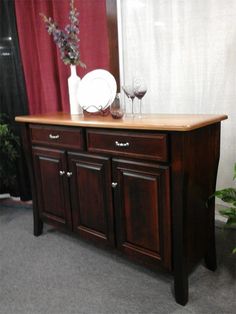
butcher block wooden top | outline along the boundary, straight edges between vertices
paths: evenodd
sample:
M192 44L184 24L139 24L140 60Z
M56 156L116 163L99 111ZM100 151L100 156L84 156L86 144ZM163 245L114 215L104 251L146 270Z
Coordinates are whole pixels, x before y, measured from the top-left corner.
M67 113L52 113L50 114L46 114L22 116L18 116L14 119L18 122L27 123L33 123L51 125L79 126L86 127L107 128L122 129L145 130L154 130L177 131L189 131L222 121L228 118L227 115L199 114L145 114L142 118L134 117L136 118L126 117L119 119L113 119L110 115L106 116L90 115L86 116L82 115L71 115Z

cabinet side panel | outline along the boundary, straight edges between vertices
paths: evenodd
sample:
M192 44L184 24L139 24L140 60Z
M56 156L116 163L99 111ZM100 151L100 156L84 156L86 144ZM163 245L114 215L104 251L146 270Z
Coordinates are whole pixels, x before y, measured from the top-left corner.
M214 247L214 201L211 202L210 206L207 206L208 198L214 193L219 159L220 131L220 123L212 125L179 135L174 133L172 136L172 159L173 169L172 174L173 198L172 206L174 218L173 219L174 225L181 218L182 232L182 241L181 245L184 249L183 254L186 259L188 271L191 271L196 264L203 258L204 258L209 250L214 254L214 248L212 251L212 244ZM181 146L181 159L178 162L177 157ZM177 196L175 188L179 190ZM179 142L182 146L176 144Z
M211 254L215 254L215 249L211 250L215 236L215 211L214 200L207 206L209 197L215 192L216 181L218 166L220 151L220 123L218 123L192 132L186 137L185 144L185 160L184 158L186 172L188 172L187 186L186 187L188 192L187 205L188 210L187 215L187 221L186 225L188 237L187 245L187 249L189 269L191 270L197 262L206 256L207 252L211 251Z

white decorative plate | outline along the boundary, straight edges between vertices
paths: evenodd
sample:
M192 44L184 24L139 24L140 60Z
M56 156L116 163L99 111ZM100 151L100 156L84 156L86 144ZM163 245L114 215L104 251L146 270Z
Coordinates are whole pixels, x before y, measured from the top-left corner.
M79 104L82 108L88 112L93 113L106 109L110 104L114 101L117 89L117 85L115 79L111 73L105 70L101 69L97 69L90 72L85 75L82 79L79 85L78 94L78 100Z

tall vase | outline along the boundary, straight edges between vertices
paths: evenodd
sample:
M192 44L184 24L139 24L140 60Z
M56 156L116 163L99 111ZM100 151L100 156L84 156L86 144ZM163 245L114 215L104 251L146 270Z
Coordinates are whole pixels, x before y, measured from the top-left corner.
M79 76L77 76L76 69L76 65L70 65L71 74L69 78L68 79L69 100L70 106L70 112L72 115L81 113L81 110L78 101L78 90L80 82L80 80L81 80Z

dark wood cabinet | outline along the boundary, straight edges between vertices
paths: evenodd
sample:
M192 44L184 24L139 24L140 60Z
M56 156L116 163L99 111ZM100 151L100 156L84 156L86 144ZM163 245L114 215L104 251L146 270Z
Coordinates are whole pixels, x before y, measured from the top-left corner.
M210 195L214 194L220 150L220 121L228 117L221 115L168 115L148 116L142 119L126 119L115 121L110 117L90 116L92 117L74 116L59 113L54 115L17 117L16 121L23 122L22 131L24 147L30 170L33 198L34 222L34 235L39 236L42 232L44 222L75 232L80 236L100 244L118 249L130 258L155 268L163 268L173 274L176 301L184 306L188 300L188 275L203 258L209 270L216 270L216 260L214 226L214 199L210 200L207 208L206 203Z
M110 162L109 158L87 155L80 153L84 148L84 141L83 130L80 128L56 126L44 126L35 124L30 126L30 134L32 145L33 164L35 181L37 204L40 219L45 222L54 224L65 229L72 229L83 237L95 240L110 245L114 245L113 214L111 195L111 187Z
M170 205L169 180L169 167L151 163L135 162L128 160L120 160L118 159L113 161L113 180L115 199L115 204L117 239L117 246L122 250L128 254L151 263L160 262L167 268L171 270L171 228Z
M33 160L37 194L38 196L38 206L40 218L44 221L64 229L71 229L83 237L114 246L113 212L111 194L111 185L110 162L109 158L96 156L91 156L79 153L65 151L42 147L33 147Z
M47 222L65 229L71 229L71 217L69 193L66 174L67 165L66 160L66 154L64 150L59 150L40 147L33 147L32 151L33 159L35 182L37 194L38 207L40 218L46 222Z
M110 159L106 157L96 156L77 153L68 153L68 162L70 171L72 175L70 179L71 202L72 208L73 226L73 230L83 237L105 243L106 244L114 246L114 230L113 211L111 193L111 176Z

